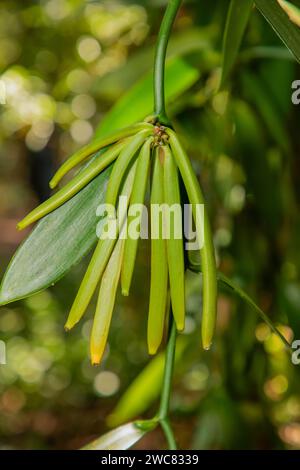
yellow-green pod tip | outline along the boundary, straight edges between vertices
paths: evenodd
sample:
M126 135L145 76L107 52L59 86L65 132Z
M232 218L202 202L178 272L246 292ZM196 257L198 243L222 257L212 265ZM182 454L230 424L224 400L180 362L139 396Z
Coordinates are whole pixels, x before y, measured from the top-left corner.
M96 366L100 364L102 358L103 357L98 354L94 353L92 353L91 356L91 364L94 366Z
M148 345L148 351L149 355L155 355L157 353L158 349L158 347L153 345Z
M106 346L106 340L104 344L103 339L103 337L100 341L100 344L94 344L93 340L92 342L91 340L90 347L90 352L91 364L96 366L100 364L102 360L103 356L105 352Z
M64 328L67 333L69 331L74 327L75 323L71 324L73 323L67 321L64 327Z
M122 288L122 295L128 297L129 296L129 292L128 288Z
M24 229L27 225L27 224L22 221L17 224L17 229L20 231Z
M49 186L52 190L53 189L57 186L58 182L53 178L51 181L50 179Z
M155 338L150 339L149 337L148 340L148 351L149 355L155 355L157 352L161 343L161 341L158 342Z
M184 330L185 326L185 322L184 320L179 322L174 321L176 322L176 327L177 331L179 331L180 332Z
M203 337L202 341L203 349L207 351L210 350L210 349L212 345L212 339L204 339Z

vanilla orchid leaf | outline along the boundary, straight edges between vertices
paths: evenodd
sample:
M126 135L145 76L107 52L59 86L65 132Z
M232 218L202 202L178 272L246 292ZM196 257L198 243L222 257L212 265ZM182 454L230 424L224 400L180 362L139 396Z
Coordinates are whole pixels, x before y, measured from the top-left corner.
M10 263L3 278L0 288L0 306L20 299L42 290L52 285L61 278L86 255L96 241L96 223L104 223L104 219L100 222L96 215L96 209L100 203L104 203L106 185L111 169L108 168L93 180L75 196L40 221L17 250Z
M241 2L240 0L231 0L228 11L224 36L222 60L222 65L221 88L224 86L235 63L250 15L253 5L253 0L245 0Z

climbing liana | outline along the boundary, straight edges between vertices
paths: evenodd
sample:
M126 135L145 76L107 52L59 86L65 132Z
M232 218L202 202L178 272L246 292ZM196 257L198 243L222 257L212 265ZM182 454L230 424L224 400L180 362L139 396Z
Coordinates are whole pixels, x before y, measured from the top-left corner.
M148 185L150 189L150 212L151 266L147 340L149 354L156 354L163 340L165 330L169 323L169 316L173 315L177 330L182 331L185 326L185 275L190 245L186 243L186 234L183 217L169 217L173 208L184 208L183 194L187 196L200 254L202 270L202 344L204 349L209 349L212 343L216 321L217 281L216 263L211 231L203 194L190 161L175 131L152 118L146 120L94 141L78 151L63 163L50 182L50 187L55 188L66 174L79 165L88 162L74 177L46 201L32 211L17 226L22 229L42 218L69 200L110 164L112 168L106 190L105 210L102 215L105 219L103 229L96 246L68 316L65 326L66 330L73 328L84 315L94 294L99 291L90 339L90 354L92 364L99 364L103 358L119 283L123 295L129 296L142 224L142 210L136 217L131 209L146 202ZM133 217L136 229L134 236L129 229ZM121 210L121 201L125 200L125 210ZM157 218L157 207L162 208Z

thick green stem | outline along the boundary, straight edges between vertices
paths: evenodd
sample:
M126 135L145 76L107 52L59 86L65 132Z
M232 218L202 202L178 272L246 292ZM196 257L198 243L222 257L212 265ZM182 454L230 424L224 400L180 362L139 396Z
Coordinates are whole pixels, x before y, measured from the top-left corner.
M172 383L172 379L174 366L175 352L176 346L176 325L171 314L170 319L171 317L170 333L168 343L166 350L165 363L164 375L158 419L161 425L171 450L176 449L176 444L172 429L168 420L168 416L170 400Z
M183 0L170 0L161 24L157 42L154 67L154 111L156 117L160 123L169 126L170 124L166 114L165 105L165 63L167 47L172 27L181 4Z

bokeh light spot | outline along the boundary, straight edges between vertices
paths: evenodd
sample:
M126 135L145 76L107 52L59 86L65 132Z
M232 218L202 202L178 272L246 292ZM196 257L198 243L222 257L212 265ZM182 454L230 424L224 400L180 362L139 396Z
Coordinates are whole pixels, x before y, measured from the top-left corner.
M111 396L115 394L119 389L120 385L120 380L118 376L114 373L109 371L104 371L97 374L97 375L94 380L94 390L95 390L97 394L104 396Z

